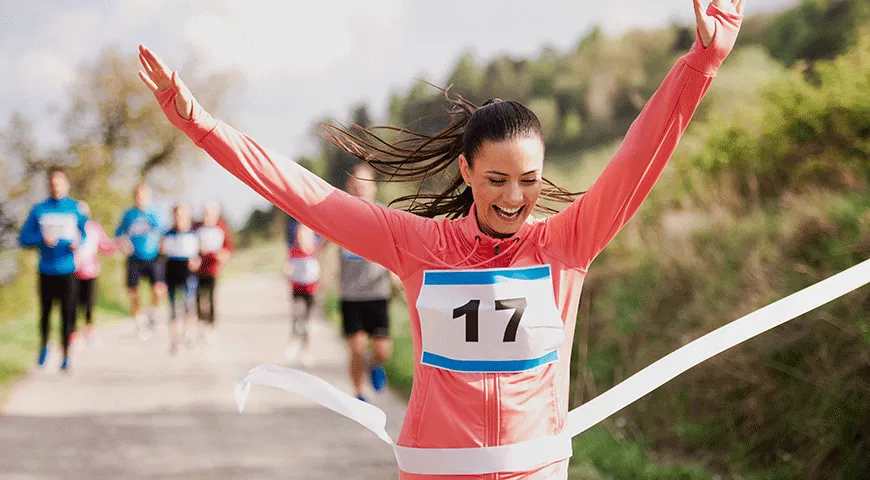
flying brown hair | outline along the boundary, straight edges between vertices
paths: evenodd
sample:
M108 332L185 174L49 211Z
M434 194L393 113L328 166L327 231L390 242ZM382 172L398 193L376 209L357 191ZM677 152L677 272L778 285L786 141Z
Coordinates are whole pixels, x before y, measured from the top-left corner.
M530 137L543 138L540 122L533 112L518 102L491 99L479 107L446 89L441 89L452 108L446 115L451 122L443 129L432 136L393 126L380 126L365 128L356 125L346 128L323 122L321 136L330 143L365 162L386 177L386 182L420 182L420 189L414 194L403 196L392 201L391 206L399 204L402 209L421 216L431 218L443 215L453 219L467 215L473 202L472 192L455 167L460 154L464 154L471 168L476 154L485 142ZM557 203L570 203L585 192L571 192L542 177L543 186L539 198ZM448 181L435 193L421 193L422 183L437 176L448 176ZM539 204L534 209L550 214L559 210ZM378 132L389 132L395 135L396 140L390 141Z

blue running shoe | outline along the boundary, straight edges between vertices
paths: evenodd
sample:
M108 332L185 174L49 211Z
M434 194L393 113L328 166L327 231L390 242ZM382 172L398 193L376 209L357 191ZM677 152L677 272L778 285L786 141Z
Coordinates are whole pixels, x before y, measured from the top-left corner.
M372 368L370 372L372 384L375 391L379 392L384 390L387 385L387 378L384 370L381 365L377 365Z
M44 366L45 363L47 358L48 351L47 347L44 347L41 351L41 352L38 359L38 366L40 367Z
M367 401L364 396L360 395L358 395L355 397L359 400L367 403Z
M61 367L60 367L62 371L67 371L69 366L68 362L68 358L64 358L61 364Z

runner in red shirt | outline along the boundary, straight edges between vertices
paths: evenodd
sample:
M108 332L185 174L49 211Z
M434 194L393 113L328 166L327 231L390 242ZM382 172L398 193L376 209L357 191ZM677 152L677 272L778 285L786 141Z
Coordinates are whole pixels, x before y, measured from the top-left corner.
M201 328L200 332L202 337L208 342L213 341L215 329L216 309L216 282L223 265L234 250L232 235L225 221L221 216L221 207L216 201L209 201L204 204L203 220L196 225L196 231L199 238L201 265L198 271L199 280L197 294L197 312Z

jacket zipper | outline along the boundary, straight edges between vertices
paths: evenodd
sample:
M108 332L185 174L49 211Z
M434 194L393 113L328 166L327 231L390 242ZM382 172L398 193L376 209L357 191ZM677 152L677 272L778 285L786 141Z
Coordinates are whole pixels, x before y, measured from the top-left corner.
M488 438L487 446L497 446L501 444L498 434L499 430L500 414L500 390L498 384L499 380L498 373L486 373L485 378L487 386L487 391L490 392L487 399L487 420L488 426L486 434ZM503 268L508 266L509 262L507 258L498 258L493 261L492 268ZM496 244L493 249L493 253L496 257L501 252L502 244ZM500 477L500 473L493 473L487 477L492 480L496 480Z

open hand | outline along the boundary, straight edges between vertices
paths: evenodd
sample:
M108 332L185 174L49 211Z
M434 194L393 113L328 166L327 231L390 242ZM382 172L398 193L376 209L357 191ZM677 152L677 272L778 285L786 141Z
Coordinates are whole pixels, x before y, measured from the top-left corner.
M178 76L177 71L170 71L168 67L151 51L142 45L139 45L139 59L144 69L138 72L140 77L147 86L155 93L164 91L170 88L174 88L176 92L175 101L176 109L179 115L186 120L190 120L192 113L194 99L191 93Z
M712 41L716 31L716 24L713 18L706 14L706 10L702 7L701 0L693 0L697 26L704 48L709 46ZM744 6L744 0L712 0L712 5L727 13L742 15Z

